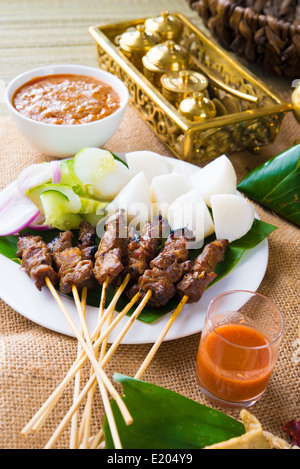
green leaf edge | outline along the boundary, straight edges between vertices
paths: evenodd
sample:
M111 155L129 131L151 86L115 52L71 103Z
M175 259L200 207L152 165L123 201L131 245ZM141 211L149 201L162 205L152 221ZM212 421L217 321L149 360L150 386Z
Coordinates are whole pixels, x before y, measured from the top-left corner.
M119 373L114 373L112 378L123 386L123 394L122 398L133 418L133 423L127 427L115 401L111 401L113 412L121 440L124 445L123 449L201 449L207 446L239 436L245 433L244 423L220 411L199 403L176 392L145 381L138 380ZM113 449L114 446L106 415L103 422L106 444L106 449ZM140 409L149 416L147 421L139 422ZM147 435L147 429L156 428L155 434ZM143 409L137 408L138 402L144 402ZM154 409L150 408L153 403Z
M291 213L285 211L283 207L281 208L277 205L269 200L273 194L280 190L280 186L286 184L291 176L299 174L300 163L300 145L296 145L263 163L248 173L246 177L238 184L237 189L253 200L270 209L287 219L299 225L300 225L300 219L298 210L296 210ZM266 182L266 178L270 181L275 180L275 185L266 193L263 189L261 191L261 181ZM265 188L270 187L270 183L262 185ZM282 162L285 158L286 160L283 166ZM299 203L296 199L293 203ZM281 174L281 180L279 178Z

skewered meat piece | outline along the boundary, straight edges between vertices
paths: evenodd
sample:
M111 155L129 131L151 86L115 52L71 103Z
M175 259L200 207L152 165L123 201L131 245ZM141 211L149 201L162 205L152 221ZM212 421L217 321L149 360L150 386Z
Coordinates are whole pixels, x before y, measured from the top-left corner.
M40 236L35 236L28 233L19 235L17 246L17 255L21 260L21 266L35 283L36 287L40 290L45 286L45 280L47 276L54 285L58 282L58 276L53 267L53 258L52 253Z
M82 258L85 260L90 260L94 261L94 258L98 247L96 243L96 232L95 227L90 223L83 220L80 224L80 230L77 244L80 248L82 253Z
M152 290L152 295L148 302L148 305L154 308L158 308L164 305L175 295L176 291L176 287L164 276L162 271L156 268L152 269L147 269L144 273L140 278L138 284L136 284L130 289L128 293L132 298L139 290L139 302L145 296L148 290Z
M177 238L176 233L172 233L167 240L161 253L154 259L150 263L150 268L152 269L156 268L164 272L164 276L172 283L176 283L182 278L183 274L187 272L191 266L191 261L188 260L187 240L186 236L181 236Z
M88 290L91 290L95 285L93 269L93 262L90 260L83 260L82 257L81 249L77 247L73 247L65 250L60 253L60 257L61 265L58 273L60 280L60 291L66 294L72 292L72 286L75 285L81 291L83 287L87 287Z
M108 286L115 281L124 268L123 261L123 253L128 233L127 227L125 221L124 210L118 210L107 219L105 226L106 230L101 240L97 251L95 255L94 275L99 284L103 284L106 279L108 280Z
M188 248L187 250L188 239L184 234L177 237L177 233L172 232L168 238L164 246L159 255L150 262L150 266L139 279L137 283L127 292L130 299L139 291L140 294L139 301L145 296L148 290L152 290L152 295L147 304L155 309L164 305L175 295L176 291L175 282L179 281L182 277L191 267L191 261L188 260Z
M146 223L142 231L140 236L133 236L129 241L126 247L126 273L129 273L131 277L130 279L132 283L136 283L138 279L149 267L150 262L157 254L159 248L162 243L164 234L167 228L167 222L160 216L154 219L153 223Z
M58 270L59 286L61 293L67 294L72 291L72 286L75 285L79 291L86 286L89 290L95 287L95 281L93 271L93 261L91 260L83 259L82 250L78 247L73 247L72 245L73 233L70 231L66 231L59 234L60 235L47 245L52 251L55 263Z
M60 259L61 253L66 250L72 248L73 233L71 231L67 230L68 231L61 232L57 237L52 240L52 242L48 243L48 247L51 251L53 253L54 263L55 267L58 272L64 259Z
M214 272L216 265L220 262L224 260L225 254L229 244L228 240L222 239L224 240L216 240L206 245L200 255L196 258L190 271L186 273L182 280L177 285L177 291L180 297L187 295L188 297L188 303L194 303L199 301L208 285L218 276Z

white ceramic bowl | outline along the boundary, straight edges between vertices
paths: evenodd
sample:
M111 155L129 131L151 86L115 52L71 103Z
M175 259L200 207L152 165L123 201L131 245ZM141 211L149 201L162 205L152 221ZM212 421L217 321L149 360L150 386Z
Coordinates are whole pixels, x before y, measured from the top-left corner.
M127 88L121 80L115 76L100 69L79 65L52 65L34 69L26 72L14 78L8 85L5 92L5 100L13 120L17 128L24 138L43 153L61 158L73 156L84 147L102 147L106 142L110 140L117 130L123 117L128 101L129 96ZM59 125L40 122L26 117L16 110L12 104L12 99L15 92L20 86L37 77L49 76L54 74L78 74L90 76L99 79L113 87L120 97L120 107L111 115L97 121L75 125Z

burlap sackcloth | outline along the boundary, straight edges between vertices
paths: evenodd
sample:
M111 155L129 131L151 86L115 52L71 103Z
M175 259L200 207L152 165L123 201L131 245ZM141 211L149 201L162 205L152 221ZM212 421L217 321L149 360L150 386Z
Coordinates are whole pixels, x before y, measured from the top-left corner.
M58 334L33 323L17 313L1 300L0 310L0 447L8 449L43 448L72 403L73 383L69 387L40 431L25 438L20 436L20 431L59 384L76 358L77 343L75 339ZM262 219L279 227L269 238L269 261L266 274L258 290L275 302L283 313L285 324L285 330L277 363L266 393L250 411L261 421L264 429L277 436L286 437L280 426L288 420L300 418L300 387L299 383L300 361L298 331L300 318L299 309L299 279L300 245L299 228L256 204L255 208ZM195 374L195 360L200 334L196 334L186 338L163 342L142 379L177 392L198 402L215 407L202 396L197 384ZM0 120L0 190L13 181L22 169L30 164L52 159L34 149L19 135L9 117ZM171 152L166 148L141 119L130 105L116 135L106 146L109 150L122 152L147 149L172 157ZM300 134L298 125L291 114L285 117L277 142L265 148L259 156L245 152L231 156L239 180L260 163L291 146ZM114 371L133 377L150 349L150 344L144 345L120 345L106 369L109 377ZM102 401L97 392L93 409L92 433L99 429L103 415ZM69 426L57 442L56 448L69 448ZM220 409L237 418L239 412ZM89 373L84 368L83 381Z

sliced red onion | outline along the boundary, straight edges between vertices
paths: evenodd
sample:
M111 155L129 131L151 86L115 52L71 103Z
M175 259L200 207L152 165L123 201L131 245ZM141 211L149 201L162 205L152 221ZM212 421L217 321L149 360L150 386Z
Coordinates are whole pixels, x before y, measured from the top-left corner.
M40 213L35 204L25 195L19 192L16 182L1 193L0 198L0 236L8 236L16 233L29 226L37 217Z
M47 163L43 163L39 164L33 164L24 169L20 174L17 180L18 190L23 193L27 190L31 188L45 183L52 180L52 173L53 173L51 164Z
M52 172L52 183L55 184L59 184L61 181L62 174L61 170L60 163L59 161L53 161L49 164L51 164Z

